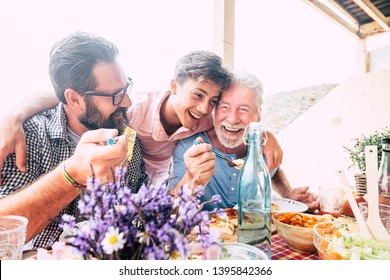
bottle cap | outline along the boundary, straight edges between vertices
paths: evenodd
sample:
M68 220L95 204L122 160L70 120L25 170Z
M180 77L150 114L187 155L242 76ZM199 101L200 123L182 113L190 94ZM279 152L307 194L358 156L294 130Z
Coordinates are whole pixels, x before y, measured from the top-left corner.
M382 140L382 144L390 144L390 137L388 138L383 138Z

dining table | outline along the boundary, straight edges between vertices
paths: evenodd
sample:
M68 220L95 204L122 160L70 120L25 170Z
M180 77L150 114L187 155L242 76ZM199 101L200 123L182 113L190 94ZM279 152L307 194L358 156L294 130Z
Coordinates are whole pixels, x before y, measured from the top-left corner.
M304 252L299 252L290 248L280 235L273 224L271 224L271 260L320 260L319 256L318 256L317 252L310 253ZM237 242L237 230L236 226L233 235L229 234L223 234L222 242ZM36 250L26 250L23 255L23 259L31 259L36 258ZM50 251L52 247L48 246L50 247L44 248Z
M308 253L300 252L290 249L279 234L280 233L274 232L271 238L271 250L272 260L319 260L319 257L317 253ZM23 255L23 259L34 259L36 255L36 250L26 250ZM45 249L51 249L50 247Z
M290 249L279 234L276 232L277 233L273 233L271 240L271 255L272 255L271 259L274 260L319 260L319 256L318 256L317 252L311 253L300 252Z
M290 248L280 235L273 224L271 224L271 260L320 260L319 256L318 256L317 252L310 253L304 252L299 252ZM222 237L223 242L237 242L237 228L235 228L233 235L223 234L223 239Z

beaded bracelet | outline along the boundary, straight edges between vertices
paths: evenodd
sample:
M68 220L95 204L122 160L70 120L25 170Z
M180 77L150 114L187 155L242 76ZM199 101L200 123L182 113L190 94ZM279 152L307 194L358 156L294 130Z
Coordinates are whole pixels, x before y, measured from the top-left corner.
M84 188L85 190L87 186L80 184L71 178L71 177L67 172L65 169L65 164L63 161L61 164L61 170L62 174L66 180L68 182L74 187L78 189Z

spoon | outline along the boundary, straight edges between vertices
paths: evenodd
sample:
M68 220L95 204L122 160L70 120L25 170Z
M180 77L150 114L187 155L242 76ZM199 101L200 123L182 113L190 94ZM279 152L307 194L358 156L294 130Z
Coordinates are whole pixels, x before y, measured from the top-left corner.
M227 158L222 154L213 148L210 150L218 157L226 161L227 161L228 165L231 167L239 167L240 165L232 161ZM202 143L196 140L194 140L193 143L195 145L201 144Z
M383 224L380 217L379 213L378 196L379 195L378 190L377 167L378 166L377 151L377 146L366 146L365 149L366 173L367 183L367 189L368 211L367 224L369 228L371 233L376 240L384 242L390 242L390 236Z
M357 203L354 197L353 196L351 188L349 186L347 179L343 170L337 170L337 174L340 182L343 188L343 190L349 203L355 217L360 229L361 234L366 237L368 238L372 238L372 236L368 228L363 216L360 211L358 207Z

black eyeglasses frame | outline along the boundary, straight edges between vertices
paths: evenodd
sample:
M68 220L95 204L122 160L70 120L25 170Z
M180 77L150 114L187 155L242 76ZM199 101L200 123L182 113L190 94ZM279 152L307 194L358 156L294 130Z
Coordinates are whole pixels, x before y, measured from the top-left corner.
M96 96L111 97L113 106L115 106L119 105L122 101L125 95L130 93L133 85L133 81L132 78L128 77L127 76L128 82L125 87L113 93L105 93L97 91L91 91L81 92L82 94ZM121 100L116 100L117 95L119 94L122 93L121 97L119 99Z

